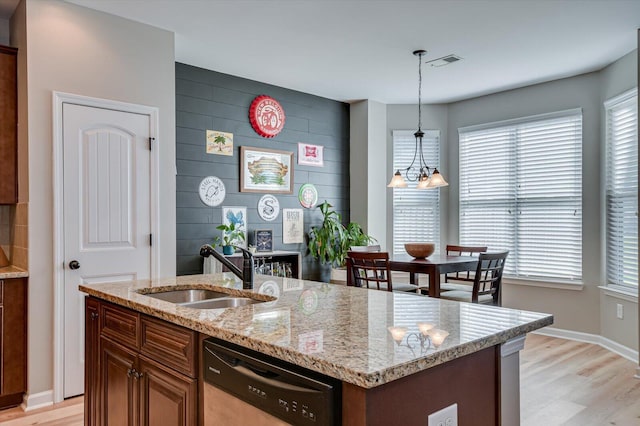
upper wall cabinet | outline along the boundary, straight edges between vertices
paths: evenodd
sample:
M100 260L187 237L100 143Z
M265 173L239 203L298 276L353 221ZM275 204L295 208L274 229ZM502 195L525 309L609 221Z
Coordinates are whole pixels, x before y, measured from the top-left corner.
M16 204L18 199L17 176L17 49L0 45L0 204Z

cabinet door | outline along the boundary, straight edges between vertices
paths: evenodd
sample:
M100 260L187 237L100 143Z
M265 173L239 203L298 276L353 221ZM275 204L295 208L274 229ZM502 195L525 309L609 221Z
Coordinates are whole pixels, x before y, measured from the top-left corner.
M141 426L188 426L196 424L197 414L197 381L158 364L141 355L139 359L140 413Z
M4 280L2 287L2 325L1 386L0 407L16 406L22 402L22 396L26 389L26 353L27 331L26 319L27 299L27 280L22 278Z
M102 395L101 414L101 425L110 426L136 426L139 400L138 393L138 382L135 378L137 357L136 353L101 336L100 343L100 376L99 381Z
M17 50L9 47L0 46L0 204L17 204L17 76Z
M86 297L85 302L85 395L84 399L85 409L85 426L95 426L99 425L99 397L99 378L100 370L99 366L100 356L98 351L99 347L99 301L90 297Z

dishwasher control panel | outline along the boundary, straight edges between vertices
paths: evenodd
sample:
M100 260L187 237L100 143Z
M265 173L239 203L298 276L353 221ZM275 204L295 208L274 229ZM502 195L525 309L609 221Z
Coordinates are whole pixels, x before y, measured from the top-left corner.
M227 344L219 340L209 339L204 342L203 364L205 381L264 411L290 423L298 425L330 425L339 423L341 398L339 381L313 372L307 372L299 367L272 360L259 353Z

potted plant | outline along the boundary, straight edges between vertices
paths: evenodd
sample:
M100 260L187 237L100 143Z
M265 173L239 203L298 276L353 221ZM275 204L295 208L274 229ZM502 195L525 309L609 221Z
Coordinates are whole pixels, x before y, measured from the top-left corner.
M342 223L342 218L341 214L334 210L332 205L325 200L319 207L323 217L321 226L312 226L308 236L309 238L308 247L310 254L314 259L318 259L321 264L330 264L334 270L339 268L344 270L345 261L347 254L351 247L361 245L368 245L376 240L364 232L358 223L350 222L346 227ZM331 274L336 275L335 270ZM334 281L343 281L339 279Z
M214 246L220 245L223 249L223 254L230 255L236 251L232 245L239 241L242 242L245 240L245 236L243 230L237 228L233 222L229 224L221 224L215 228L223 231L223 238L221 239L217 235L214 239Z

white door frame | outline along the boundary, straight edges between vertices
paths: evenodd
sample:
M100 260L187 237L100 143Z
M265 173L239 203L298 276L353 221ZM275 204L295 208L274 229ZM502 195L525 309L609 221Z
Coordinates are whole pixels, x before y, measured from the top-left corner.
M151 232L155 236L151 250L151 279L157 278L159 274L159 255L160 249L159 226L159 142L159 133L158 108L109 100L53 91L53 192L54 214L54 320L54 374L53 403L63 401L64 367L64 264L63 179L63 103L148 115L150 119L150 136L155 139L150 155L150 216Z

